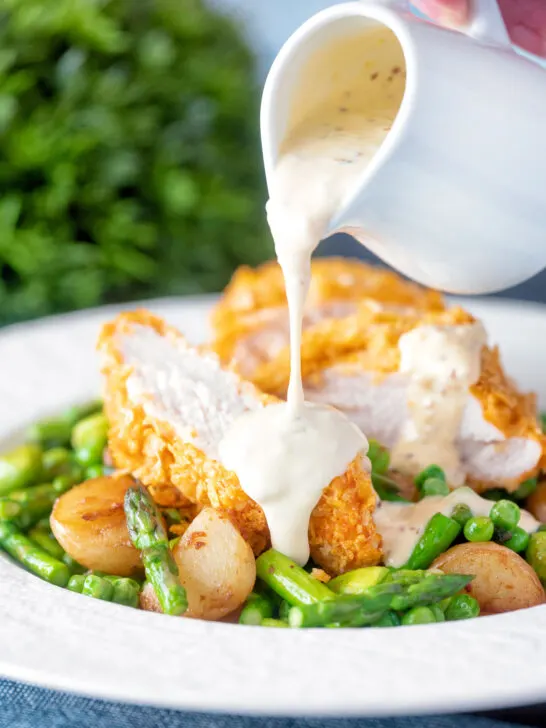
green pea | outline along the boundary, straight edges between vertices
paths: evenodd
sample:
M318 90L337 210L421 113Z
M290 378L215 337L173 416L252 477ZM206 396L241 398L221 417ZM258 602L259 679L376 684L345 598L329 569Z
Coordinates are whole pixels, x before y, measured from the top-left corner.
M514 499L519 500L523 500L533 493L536 490L538 482L536 477L527 480L520 484L517 490L511 494Z
M402 617L401 622L402 625L415 625L432 623L436 623L436 617L431 608L423 606L414 607L406 612Z
M513 531L516 527L520 519L521 513L519 506L510 500L500 500L491 507L489 516L495 527L509 531Z
M512 537L504 543L504 545L517 553L521 553L527 548L529 541L530 537L528 533L523 529L517 526L512 533Z
M435 605L430 605L429 608L433 613L435 617L435 621L438 622L444 622L445 620L445 615L443 610L439 604L433 604Z
M85 468L95 465L99 465L103 463L104 443L90 447L82 447L76 450L74 454L76 461Z
M69 450L63 447L57 447L45 451L42 456L43 476L45 480L50 480L56 476L62 474L72 467L71 454Z
M106 446L108 430L108 421L103 413L100 412L89 416L79 421L72 429L71 440L72 446L76 451L83 448L99 449L102 450Z
M535 571L543 583L546 583L546 531L539 531L531 534L526 552L526 559Z
M427 479L432 478L438 478L447 483L447 480L443 469L436 465L432 464L426 468L417 475L414 480L416 487L420 490Z
M399 626L401 623L400 619L396 612L391 610L387 612L376 622L372 626L381 628Z
M468 594L459 594L452 597L449 605L446 611L445 616L447 621L455 621L473 618L479 616L480 610L479 604L477 600Z
M465 504L459 502L454 508L451 514L451 518L457 522L463 529L465 525L473 516L471 509Z
M61 494L67 491L73 486L82 482L83 476L80 469L75 469L72 474L60 475L55 478L52 483L53 488L57 493Z
M427 478L423 484L421 490L422 497L433 496L447 496L450 492L449 488L446 482L440 478L436 477Z
M464 535L467 540L471 542L486 542L492 539L494 532L494 525L490 518L486 517L473 517L467 521L464 527Z

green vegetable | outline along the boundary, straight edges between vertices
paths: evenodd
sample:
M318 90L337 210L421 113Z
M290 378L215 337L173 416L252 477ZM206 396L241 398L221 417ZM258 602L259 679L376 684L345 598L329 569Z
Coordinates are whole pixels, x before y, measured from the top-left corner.
M424 531L416 545L406 565L406 569L424 569L428 568L435 558L448 549L449 547L457 537L461 529L460 525L452 519L440 513L436 513L430 520L426 526Z
M97 465L93 465L89 467L85 470L85 480L88 480L101 477L105 475L105 466L98 464Z
M373 439L369 441L369 449L367 454L372 466L372 472L379 475L383 475L387 473L390 463L390 455L388 450L380 445L377 441Z
M384 501L403 502L409 502L400 493L398 485L391 479L386 476L377 474L372 471L372 483L375 490L380 499Z
M539 531L532 534L531 533L526 552L526 559L535 571L542 582L546 584L546 531Z
M291 627L324 627L328 625L338 623L343 626L359 627L372 624L378 621L391 607L393 596L402 592L403 588L400 584L388 583L369 588L366 593L359 595L344 595L334 598L298 606L293 606L289 612L289 623Z
M0 501L0 521L12 520L20 514L22 510L22 506L18 503L8 498L2 498Z
M283 600L280 602L279 609L279 618L283 621L288 622L288 617L291 606L287 601Z
M527 480L520 484L517 490L510 495L516 500L524 500L529 496L536 490L538 482L536 477Z
M447 483L447 480L444 472L442 468L434 464L432 464L426 468L422 471L415 477L414 482L418 490L421 490L426 480L430 478L437 478Z
M511 531L515 529L520 519L521 513L519 506L508 500L500 500L492 506L489 516L495 527Z
M426 479L421 487L421 493L423 497L432 496L447 496L450 492L449 487L445 481L446 480L436 477L431 477Z
M20 510L17 515L12 517L13 522L20 528L26 529L35 524L42 518L50 513L57 497L66 489L60 489L53 484L44 484L27 488L23 490L10 492L9 499L0 499L0 509L6 501L19 503Z
M71 427L69 423L61 419L52 419L34 423L28 428L26 433L27 439L31 442L39 443L44 448L54 448L63 446L69 444L70 440Z
M260 625L263 627L284 628L288 628L289 626L287 623L279 619L268 618L264 618Z
M65 553L63 549L50 531L37 526L28 531L28 537L44 550L54 557L60 560L63 560Z
M390 571L385 567L376 566L374 567L365 567L344 573L336 577L328 582L328 588L336 594L359 594L371 587L376 585L382 581Z
M110 581L107 580L100 576L93 574L88 574L84 580L81 593L83 595L106 601L110 601L113 595L114 588Z
M60 475L55 477L52 484L57 493L61 494L69 490L72 486L81 483L84 478L81 469L76 465L70 474Z
M0 546L30 571L52 584L59 586L66 586L70 577L70 573L66 565L53 557L34 543L17 529L14 523L0 522Z
M128 530L132 541L136 548L142 551L142 558L147 579L152 585L164 613L172 615L179 615L187 610L187 599L185 590L178 580L178 570L170 549L168 539L159 510L147 490L142 486L127 489L125 496L124 504Z
M504 545L517 553L521 553L527 548L529 541L530 537L528 533L523 529L518 526L514 530L510 539L505 542Z
M82 592L86 576L82 575L74 575L70 577L67 585L67 589L81 594Z
M494 526L492 520L488 517L477 516L468 520L464 527L464 535L467 540L471 542L486 542L492 539L494 532Z
M111 598L112 602L122 605L137 608L139 604L139 599L140 585L132 579L128 578L114 577L109 579L104 577L112 583L113 587L113 594Z
M395 611L387 611L378 621L373 623L372 627L382 627L380 628L399 626L401 622L400 618Z
M411 609L402 616L401 623L403 625L415 625L433 623L437 621L435 614L430 607L422 606L420 607L415 607Z
M257 626L263 623L264 619L273 618L275 611L275 601L269 595L262 593L252 592L247 599L240 615L239 622L240 624Z
M305 570L280 552L270 549L259 556L256 562L257 576L264 582L277 594L293 606L298 605L306 605L323 600L332 599L334 596L332 591L324 584L310 576Z
M0 456L0 495L5 495L14 490L27 487L37 482L41 475L42 469L42 448L36 444L28 443L18 447Z
M104 0L89 2L30 0L2 3L0 85L0 148L2 191L0 207L0 323L112 301L222 289L238 262L254 264L267 257L270 250L263 212L265 194L257 124L259 100L255 66L239 21L217 12L204 0Z
M540 413L540 422L543 433L546 433L546 414L545 412L541 412L543 413Z
M453 596L445 613L445 617L447 621L453 621L473 618L479 616L480 610L479 604L476 599L467 594L458 594Z
M62 419L70 425L70 427L74 427L79 421L91 415L103 411L103 402L100 400L94 400L78 405L74 405L68 408L62 415Z
M73 448L77 451L82 449L99 450L103 450L107 443L108 429L108 422L105 416L102 412L98 412L81 420L72 428L71 435L71 443Z
M55 447L44 452L42 457L43 477L48 480L52 480L56 476L63 474L70 470L73 466L72 457L70 451L63 447Z
M92 467L103 464L103 458L104 446L98 445L95 447L84 447L77 449L74 453L75 460L86 470Z
M451 518L459 524L463 529L467 522L472 516L472 511L466 504L460 503L455 506L451 514Z
M87 569L74 560L69 554L65 553L62 560L67 566L70 570L71 574L76 575L84 574L87 570Z
M445 616L444 611L442 608L440 603L430 605L429 609L431 610L435 617L435 622L445 622Z
M470 576L454 574L437 574L429 572L418 581L405 587L403 593L394 596L390 607L396 611L403 611L418 606L428 606L438 603L460 591L470 583L474 577Z

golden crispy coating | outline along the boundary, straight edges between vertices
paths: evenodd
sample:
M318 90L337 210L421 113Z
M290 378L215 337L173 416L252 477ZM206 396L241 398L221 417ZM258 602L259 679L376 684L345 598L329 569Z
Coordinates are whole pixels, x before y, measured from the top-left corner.
M110 423L109 448L116 467L129 471L155 493L168 491L168 486L174 486L184 498L200 507L211 505L227 513L257 555L269 546L269 534L263 510L241 490L237 476L190 442L184 442L175 432L170 423L148 415L143 406L134 403L128 393L127 382L132 370L124 361L119 346L119 337L130 336L135 325L150 327L162 336L183 341L182 334L145 310L121 315L103 328L98 345L102 358L102 369L105 379L105 410ZM316 562L330 573L337 574L353 567L376 564L381 560L381 539L375 529L372 516L376 500L369 475L358 457L343 475L333 480L325 490L311 517L309 532L312 555ZM252 391L255 397L266 404L274 400L241 380L240 385L247 394Z
M349 258L326 257L312 260L312 277L307 306L311 308L332 302L357 301L367 298L386 304L430 310L440 310L444 308L443 298L439 292L419 286L390 271ZM248 327L247 316L251 321L254 315L263 310L287 306L282 270L274 260L255 268L240 266L232 277L212 315L211 321L217 337L223 337L228 331L241 325Z

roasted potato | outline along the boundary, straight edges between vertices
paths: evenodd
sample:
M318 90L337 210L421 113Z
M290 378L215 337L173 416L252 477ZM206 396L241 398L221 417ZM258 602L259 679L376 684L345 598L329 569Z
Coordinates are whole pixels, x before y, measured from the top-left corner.
M56 538L65 551L75 560L87 568L121 576L131 576L139 573L142 569L140 553L132 544L127 529L124 510L124 498L126 490L135 483L129 475L112 475L93 479L76 486L60 497L55 503L50 520L52 530Z
M524 559L509 549L492 542L460 544L448 550L434 561L431 568L439 569L445 573L456 573L476 576L467 588L468 592L478 600L482 613L492 614L511 611L539 605L546 601L546 595L539 579L535 572Z
M253 588L256 577L255 559L252 550L229 519L220 512L212 508L206 508L194 520L176 546L173 553L180 572L180 580L186 589L189 606L185 616L211 620L221 619L241 606Z

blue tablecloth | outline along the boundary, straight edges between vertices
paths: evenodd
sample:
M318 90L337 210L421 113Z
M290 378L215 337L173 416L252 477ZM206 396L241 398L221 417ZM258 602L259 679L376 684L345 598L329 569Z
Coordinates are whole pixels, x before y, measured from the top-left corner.
M24 685L6 680L0 680L0 728L514 728L517 723L494 720L485 717L463 716L446 716L422 718L368 719L341 719L331 720L309 719L252 718L206 714L196 714L119 704L95 700Z

